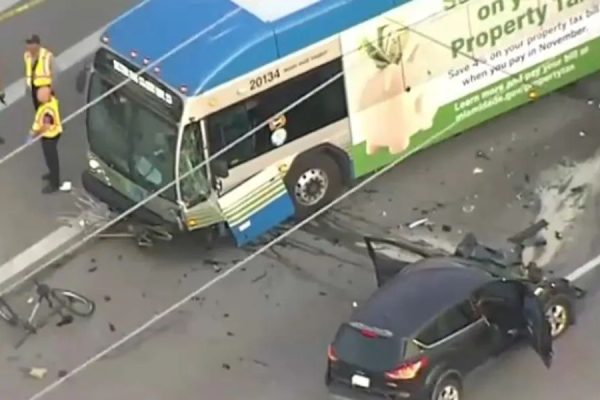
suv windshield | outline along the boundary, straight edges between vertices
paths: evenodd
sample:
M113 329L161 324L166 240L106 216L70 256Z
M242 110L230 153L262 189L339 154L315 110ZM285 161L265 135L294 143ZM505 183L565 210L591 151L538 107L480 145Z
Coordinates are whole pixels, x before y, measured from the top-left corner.
M150 191L156 191L174 180L175 154L177 135L177 128L176 124L154 112L127 92L127 88L122 88L106 96L88 110L87 123L88 140L92 152L117 171L135 183ZM95 72L90 80L89 102L97 99L115 86ZM174 187L163 193L163 197L175 200L175 191Z
M334 341L333 346L338 357L345 362L355 366L375 372L391 370L398 366L402 356L403 348L403 340L393 337L387 337L368 335L345 323L340 329Z

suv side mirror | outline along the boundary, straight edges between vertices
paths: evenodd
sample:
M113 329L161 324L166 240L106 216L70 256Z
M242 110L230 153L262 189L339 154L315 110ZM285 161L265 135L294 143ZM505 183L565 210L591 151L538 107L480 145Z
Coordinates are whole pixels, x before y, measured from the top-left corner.
M217 159L212 161L211 165L211 169L214 175L219 178L227 178L229 175L229 169L227 161Z

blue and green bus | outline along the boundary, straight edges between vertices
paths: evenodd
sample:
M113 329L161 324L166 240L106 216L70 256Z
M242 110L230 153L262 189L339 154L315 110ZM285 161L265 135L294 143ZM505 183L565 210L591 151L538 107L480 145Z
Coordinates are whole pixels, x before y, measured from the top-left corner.
M287 219L308 217L362 177L391 162L412 149L436 143L600 69L600 20L597 6L587 0L275 0L149 0L108 27L93 61L88 83L88 101L103 97L87 110L86 123L90 159L82 180L87 191L114 209L124 210L176 179L178 183L140 208L135 216L147 222L185 231L216 228L230 232L240 246L255 240ZM255 128L256 133L201 167L210 157ZM302 97L307 98L289 110L281 111Z

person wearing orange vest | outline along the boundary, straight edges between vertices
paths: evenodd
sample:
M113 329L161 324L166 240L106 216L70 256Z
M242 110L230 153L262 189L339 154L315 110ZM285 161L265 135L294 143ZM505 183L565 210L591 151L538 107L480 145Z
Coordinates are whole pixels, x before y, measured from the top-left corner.
M26 50L24 54L25 74L26 83L31 91L34 108L36 109L40 106L38 99L37 92L41 87L52 86L52 70L53 56L52 52L41 46L41 41L39 35L33 35L26 40Z
M60 184L60 175L58 151L58 142L63 131L58 99L54 96L51 87L40 87L37 91L38 100L39 104L31 130L31 135L32 139L41 136L41 140L44 158L49 172L41 178L48 181L48 185L42 189L42 193L53 193L59 190L63 190Z

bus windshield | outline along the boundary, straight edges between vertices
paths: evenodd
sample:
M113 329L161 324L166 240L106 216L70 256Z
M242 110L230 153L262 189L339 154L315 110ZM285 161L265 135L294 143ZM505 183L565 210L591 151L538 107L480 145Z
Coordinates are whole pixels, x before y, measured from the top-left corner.
M174 180L175 156L177 137L177 124L149 108L140 100L123 87L106 96L88 110L87 122L88 140L92 152L112 168L148 191L156 191ZM103 78L98 73L94 73L91 78L89 93L90 102L105 94L115 86ZM162 196L175 201L175 187L163 192Z

